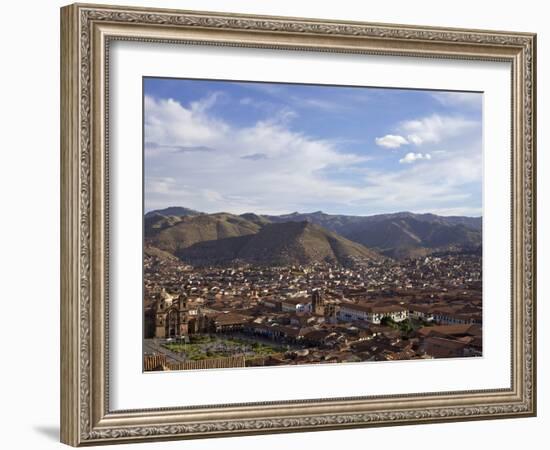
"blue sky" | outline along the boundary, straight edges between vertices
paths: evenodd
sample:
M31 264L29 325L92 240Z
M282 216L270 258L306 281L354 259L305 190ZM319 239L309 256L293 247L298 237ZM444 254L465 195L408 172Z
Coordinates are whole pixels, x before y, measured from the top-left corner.
M145 211L179 205L207 212L258 213L271 214L318 211L337 214L366 215L399 211L430 212L445 215L482 215L482 94L474 93L352 87L176 79L144 78Z

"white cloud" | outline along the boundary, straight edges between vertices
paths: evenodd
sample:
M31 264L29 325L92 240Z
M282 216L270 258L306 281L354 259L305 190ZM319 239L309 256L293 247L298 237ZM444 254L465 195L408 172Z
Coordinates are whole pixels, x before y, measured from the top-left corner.
M435 99L443 105L453 107L458 106L462 106L470 108L481 108L482 105L483 95L482 93L466 92L437 92L432 95Z
M147 190L154 193L163 194L170 192L170 187L175 184L176 180L170 177L161 177L157 178L153 177L148 180L147 186Z
M421 137L417 135L409 135L409 139L413 144L417 145L417 146L422 144L423 141Z
M419 153L409 152L401 159L399 161L401 164L406 163L412 163L418 160L430 160L432 156L428 153L424 153L426 154Z
M369 157L343 151L345 139L325 140L296 131L293 112L284 108L273 112L272 118L246 127L238 127L213 116L211 109L220 98L208 96L191 106L172 100L145 99L145 209L149 210L172 205L180 205L207 212L224 211L236 213L250 212L272 214L323 209L333 212L363 214L404 210L422 211L476 208L480 201L481 171L481 140L479 128L472 126L455 136L439 129L440 123L453 125L452 120L419 120L415 132L421 136L425 129L435 129L441 141L436 149L429 148L420 152L412 152L414 161L397 166L397 160L393 161L394 167L373 169L366 165ZM400 131L397 141L408 141ZM427 165L419 161L431 159Z
M468 216L473 217L482 215L482 207L473 207L463 206L465 207L445 208L439 208L427 210L420 210L417 212L422 213L426 212L430 213L445 216Z
M407 136L407 140L418 146L430 143L438 143L445 139L455 137L481 126L478 121L470 120L460 116L445 116L435 114L420 119L404 121L399 125L398 130Z
M190 107L193 112L199 113L203 113L207 112L210 108L214 106L218 99L224 95L219 92L212 92L207 96L203 98L198 101L191 102Z
M226 124L207 115L206 111L213 106L216 96L210 96L200 101L193 103L190 108L185 108L178 102L172 99L157 100L146 95L144 102L145 118L145 141L156 144L157 150L161 150L162 146L169 147L213 147L207 144L218 140L227 130Z
M449 212L451 209L469 211L469 215L481 215L481 198L480 194L482 175L482 163L481 140L472 140L462 147L466 142L457 143L458 147L445 154L432 159L429 164L402 164L403 169L394 171L368 170L364 179L365 184L362 190L363 196L356 202L367 204L374 210L380 212L392 212L406 210L421 212Z
M327 96L317 95L319 96L297 95L293 94L294 90L283 84L259 83L244 83L240 85L254 91L258 91L265 95L271 97L271 100L258 100L247 96L239 100L240 105L250 106L263 109L272 112L274 108L280 107L283 103L298 111L305 110L315 110L327 113L339 113L348 112L359 107L363 108L365 104L371 101L370 94L366 94L364 90L352 88L346 88L340 91L338 95Z
M274 124L279 123L285 124L291 121L299 116L294 110L285 107L285 108L280 109L269 122Z
M396 128L397 134L389 134L375 139L377 145L388 148L394 149L411 143L417 146L428 144L439 143L446 139L458 136L473 129L481 125L476 121L467 119L460 116L444 116L437 114L418 119L403 121Z
M387 148L392 148L390 149L398 148L403 145L407 145L408 141L403 136L397 135L388 134L384 136L376 138L375 141L377 145Z
M235 127L222 120L213 118L208 112L217 98L210 96L187 107L173 100L159 100L149 97L145 98L145 177L146 210L153 209L168 204L180 204L207 212L220 211L242 212L251 211L268 213L277 210L288 211L294 204L296 210L303 201L330 199L336 201L352 194L351 190L332 181L321 173L326 170L347 171L368 158L341 151L337 143L319 139L291 130L288 123L296 117L295 112L287 108L280 109L268 120L260 121L250 127ZM182 147L207 148L212 151L177 151Z
M321 110L327 112L336 112L345 111L349 109L349 105L344 102L338 101L331 101L318 98L312 98L291 96L288 99L292 104L294 108L307 108L315 110Z
M218 202L223 200L223 195L216 191L208 189L202 190L202 194L207 201L210 202Z

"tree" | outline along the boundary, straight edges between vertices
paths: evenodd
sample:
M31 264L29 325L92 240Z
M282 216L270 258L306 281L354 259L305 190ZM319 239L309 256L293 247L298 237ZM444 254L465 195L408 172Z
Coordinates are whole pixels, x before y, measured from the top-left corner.
M399 323L399 328L400 330L403 335L408 337L415 331L415 327L411 321L407 319L407 320L404 321Z
M395 328L397 324L396 323L390 316L384 316L381 320L381 325L388 326Z

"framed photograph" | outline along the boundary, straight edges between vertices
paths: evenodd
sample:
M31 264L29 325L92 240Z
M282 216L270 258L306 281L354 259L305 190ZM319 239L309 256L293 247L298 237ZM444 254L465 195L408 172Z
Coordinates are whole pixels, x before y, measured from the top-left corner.
M536 412L535 285L536 270L535 149L536 36L531 33L459 29L74 4L61 9L61 236L61 441L74 446L98 444L534 416Z

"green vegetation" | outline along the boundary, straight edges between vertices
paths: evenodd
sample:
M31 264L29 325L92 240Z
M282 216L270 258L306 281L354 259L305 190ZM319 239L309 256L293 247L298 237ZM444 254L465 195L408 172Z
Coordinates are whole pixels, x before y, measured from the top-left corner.
M163 344L164 347L173 352L181 354L190 360L198 360L219 358L238 355L243 355L247 358L252 358L269 355L285 351L284 347L256 342L251 342L247 340L234 337L226 337L207 335L190 335L190 343L180 342L171 342Z
M393 328L397 328L398 327L396 322L389 316L386 316L381 319L380 324L384 326L388 326Z
M381 325L387 326L395 329L400 331L403 338L409 338L416 330L424 325L423 321L416 320L412 319L407 319L403 321L399 322L395 322L391 317L388 316L381 319Z
M256 356L265 356L284 351L285 349L281 347L275 347L266 345L261 343L256 342L251 345Z

